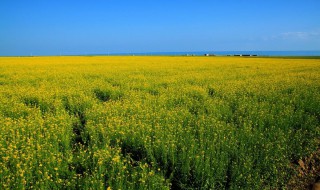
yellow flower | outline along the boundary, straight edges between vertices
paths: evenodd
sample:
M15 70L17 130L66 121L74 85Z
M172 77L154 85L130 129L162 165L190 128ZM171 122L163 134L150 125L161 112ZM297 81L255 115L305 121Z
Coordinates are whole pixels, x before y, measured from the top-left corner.
M115 156L112 160L112 161L117 163L118 162L120 161L120 156L116 155L118 156Z

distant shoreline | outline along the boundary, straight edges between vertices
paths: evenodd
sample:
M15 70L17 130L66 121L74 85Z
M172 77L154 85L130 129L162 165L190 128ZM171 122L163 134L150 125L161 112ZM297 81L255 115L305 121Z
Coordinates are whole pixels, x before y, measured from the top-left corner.
M205 54L221 56L234 55L247 55L268 56L320 56L320 51L195 51L193 52L153 52L133 53L118 53L108 54L111 55L161 55L175 55L190 56L195 55L193 56L205 55Z
M320 57L320 51L195 51L193 52L152 52L124 53L84 53L86 54L67 52L63 53L55 55L56 54L33 54L33 53L29 55L1 55L0 57L27 57L50 56L207 56L238 56L255 57L253 56L262 57Z

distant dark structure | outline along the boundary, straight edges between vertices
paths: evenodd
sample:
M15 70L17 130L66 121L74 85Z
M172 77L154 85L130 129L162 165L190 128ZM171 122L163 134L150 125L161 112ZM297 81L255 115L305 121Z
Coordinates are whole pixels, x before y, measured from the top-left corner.
M225 56L229 56L244 57L255 57L259 55L256 54L229 54ZM204 56L217 56L214 54L204 54Z
M240 56L243 57L241 56L246 57L258 56L255 54L235 54L232 56Z

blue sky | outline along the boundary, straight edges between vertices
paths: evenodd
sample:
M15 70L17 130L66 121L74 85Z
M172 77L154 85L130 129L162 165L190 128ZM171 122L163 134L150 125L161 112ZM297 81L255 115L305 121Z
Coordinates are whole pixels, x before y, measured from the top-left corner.
M218 51L273 50L277 51L300 50L320 50L320 0L198 0L143 0L128 1L114 0L29 0L0 0L0 55L49 55L70 54L103 53L160 52L205 51Z

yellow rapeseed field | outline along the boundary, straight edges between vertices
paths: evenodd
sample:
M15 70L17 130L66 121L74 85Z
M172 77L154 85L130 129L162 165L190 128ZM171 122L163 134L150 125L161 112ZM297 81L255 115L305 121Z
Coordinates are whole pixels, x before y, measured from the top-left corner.
M319 148L320 123L320 59L279 58L205 57L153 56L75 56L65 57L0 57L0 189L249 189L285 189L292 178L298 174L299 163Z

